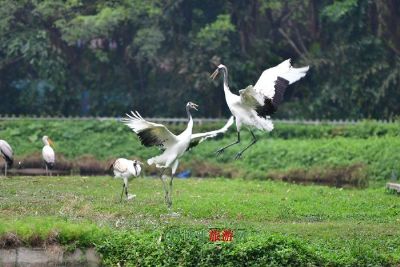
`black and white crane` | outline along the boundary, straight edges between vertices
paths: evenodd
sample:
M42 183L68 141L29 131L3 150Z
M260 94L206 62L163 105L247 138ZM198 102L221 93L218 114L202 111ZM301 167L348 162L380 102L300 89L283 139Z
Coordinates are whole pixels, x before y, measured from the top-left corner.
M7 169L12 167L13 163L13 151L9 143L4 140L0 140L0 153L3 158L4 158L5 162L5 171L4 175L7 176Z
M234 159L240 158L244 151L256 143L257 139L251 128L255 128L269 132L273 130L273 125L270 116L276 112L279 105L282 101L286 88L293 83L304 77L309 69L309 66L298 68L291 67L290 58L276 66L265 70L262 74L257 82L254 86L251 85L244 89L239 91L239 95L233 94L228 85L228 71L225 65L220 64L215 71L210 77L214 80L222 71L223 79L223 86L227 104L231 112L235 119L237 131L237 140L230 144L217 150L217 155L223 153L225 149L236 144L240 143L240 130L243 125L248 126L253 139L251 143L238 153Z
M141 142L145 147L157 146L164 150L162 154L151 158L146 161L150 165L155 164L157 168L163 169L160 174L160 178L163 184L165 195L165 201L169 209L172 204L171 196L172 190L172 185L175 173L179 164L179 158L189 149L195 146L208 138L214 137L218 135L226 132L233 123L233 117L228 121L225 126L218 130L202 133L192 134L193 122L192 116L190 112L191 108L197 110L197 105L189 101L186 106L186 110L188 118L188 123L186 129L181 134L176 135L169 131L165 125L150 122L143 119L137 111L127 115L122 121L138 135ZM171 168L171 177L168 190L163 178L163 174L167 168Z
M130 160L123 158L118 158L110 167L110 169L112 169L114 174L114 178L119 178L123 179L123 187L121 195L121 200L122 202L122 197L125 191L126 199L129 200L135 197L136 197L136 195L128 194L128 181L133 177L137 177L140 175L141 171L141 167L142 163L140 161L136 160Z
M43 136L42 140L44 144L44 146L42 149L42 156L45 164L46 174L47 175L51 175L51 170L53 169L55 162L55 153L52 147L50 146L54 145L53 141L47 136Z

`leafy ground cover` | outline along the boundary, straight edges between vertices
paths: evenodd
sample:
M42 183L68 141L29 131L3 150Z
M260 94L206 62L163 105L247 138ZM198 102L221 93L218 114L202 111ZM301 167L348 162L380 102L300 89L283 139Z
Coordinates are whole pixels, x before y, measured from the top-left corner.
M227 150L221 158L215 158L215 150L235 140L234 129L222 139L208 141L203 143L184 156L179 170L190 169L194 176L218 176L260 179L286 177L290 181L293 171L298 175L305 174L298 180L303 181L327 180L329 184L336 184L336 169L354 170L353 166L359 166L362 171L354 173L345 171L342 176L353 177L353 184L367 184L366 177L372 180L384 180L400 174L400 155L398 151L400 144L400 123L391 123L366 122L353 125L296 125L277 124L274 131L267 133L258 132L259 142L252 149L245 153L241 161L232 161L236 152L247 144L251 138L245 130L242 134L242 144ZM41 137L46 134L56 141L55 149L59 157L59 165L83 172L108 168L110 160L119 157L136 157L144 160L158 153L157 149L149 149L141 146L136 136L125 126L116 120L101 121L97 120L78 121L80 120L50 121L27 119L28 120L0 121L0 137L7 140L14 148L17 159L26 162L26 168L30 165L40 165ZM195 125L194 132L207 131L222 126L217 124ZM179 132L183 126L171 125L172 131ZM319 170L322 169L331 170L323 175ZM156 169L147 169L152 174ZM309 177L316 173L318 177Z
M397 195L386 192L382 183L373 183L366 189L342 189L319 186L307 186L271 181L250 181L239 179L176 179L174 194L174 210L180 213L180 218L169 217L163 201L161 181L153 178L139 178L131 182L130 191L138 196L135 200L119 202L121 182L108 177L17 177L0 179L0 245L7 246L22 244L34 245L57 242L67 247L86 246L95 246L102 255L106 264L115 265L119 262L134 265L162 264L167 265L215 264L220 266L230 262L234 265L250 262L261 264L270 263L278 265L392 265L400 263L400 201ZM230 242L210 242L207 235L210 228L230 229L244 231L246 238ZM188 238L187 232L200 231L206 233L205 237ZM167 237L173 230L176 237L171 241Z

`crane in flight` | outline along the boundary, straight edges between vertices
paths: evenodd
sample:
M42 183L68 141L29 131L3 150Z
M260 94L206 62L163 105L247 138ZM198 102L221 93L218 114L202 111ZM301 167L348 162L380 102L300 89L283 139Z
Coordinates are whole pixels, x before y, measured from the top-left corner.
M236 122L237 134L237 140L230 144L217 150L217 155L223 153L225 149L234 145L240 143L240 130L243 125L248 126L253 139L250 144L236 154L235 159L239 159L246 150L258 141L251 128L255 128L269 132L273 130L273 125L270 116L276 112L280 103L282 102L285 91L288 86L293 83L304 77L309 69L309 66L298 68L291 67L290 58L276 66L265 70L260 77L254 86L250 85L246 88L239 91L239 95L233 94L228 85L228 71L226 65L220 64L210 78L215 79L221 72L223 76L223 87L227 104Z

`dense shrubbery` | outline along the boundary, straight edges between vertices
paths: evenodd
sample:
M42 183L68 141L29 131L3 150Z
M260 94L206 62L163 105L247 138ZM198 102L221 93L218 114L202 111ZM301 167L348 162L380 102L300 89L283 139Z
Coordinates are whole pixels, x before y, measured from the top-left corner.
M101 255L104 266L244 266L250 264L254 266L320 266L324 265L335 266L387 266L395 264L396 260L392 258L379 253L372 247L367 245L361 246L357 245L354 249L333 251L329 248L308 243L288 235L259 233L254 233L244 239L227 242L220 241L210 242L207 235L202 238L192 238L177 236L172 239L166 239L163 232L157 231L150 233L131 231L118 231L102 230L92 225L77 225L69 223L56 223L51 220L43 227L25 232L22 228L19 236L12 233L3 233L0 237L0 248L11 248L23 245L36 247L60 244L71 250L77 247L87 247L94 246ZM176 234L180 231L196 231L196 229L176 228ZM28 225L18 224L18 227L33 227ZM54 229L48 227L54 222Z
M220 62L228 66L231 76L230 85L234 91L242 89L256 81L262 70L292 57L295 66L311 65L311 69L305 79L288 89L285 95L285 104L276 115L288 118L393 118L400 114L398 102L400 95L400 34L398 30L400 7L399 1L362 1L352 0L330 1L259 0L239 1L158 1L126 0L56 1L52 0L28 1L2 0L0 10L0 113L24 114L105 115L119 115L132 106L152 116L182 116L184 103L191 99L202 107L199 111L203 116L218 116L228 113L220 81L213 82L207 77Z
M202 240L194 239L190 240L181 238L174 239L174 242L157 241L158 236L154 235L138 235L130 233L120 233L105 241L97 247L98 251L103 255L105 263L110 266L120 263L131 266L147 266L151 265L168 266L244 266L250 263L259 266L314 266L323 264L325 259L298 240L281 236L265 236L253 237L248 240L240 242L219 242L213 243L207 240Z
M358 138L364 138L388 136L400 136L400 123L385 123L373 121L364 121L356 124L333 125L329 124L310 125L300 124L293 124L277 123L274 130L269 134L273 137L281 138L285 139L298 138L312 139L319 138L347 137Z
M342 126L322 125L297 125L280 124L276 125L276 129L270 133L256 133L260 140L252 149L245 153L242 160L234 162L232 159L237 151L250 141L250 137L246 130L242 131L242 144L227 150L222 157L216 158L214 153L217 148L235 140L234 126L231 131L222 139L208 141L203 143L188 153L181 161L180 170L191 169L194 176L216 176L254 178L263 179L284 175L293 170L308 172L310 168L319 168L330 169L334 174L336 169L350 170L349 166L356 164L362 164L365 171L358 175L348 174L354 177L354 181L360 181L367 177L374 179L389 179L393 173L400 173L400 155L398 151L400 144L400 124L394 123L363 122L358 124ZM135 157L146 159L158 153L156 148L149 149L140 145L137 138L126 126L116 121L97 121L93 120L83 121L49 121L18 120L0 122L0 137L7 140L14 147L16 158L33 160L31 154L39 152L42 146L41 138L44 133L56 141L56 153L64 155L67 160L74 160L74 163L64 161L64 166L73 166L78 170L84 171L85 167L80 165L85 164L92 166L93 170L105 169L109 159L120 157ZM204 124L195 126L194 132L207 131L222 126L217 124ZM180 132L184 126L180 125L171 125L172 131ZM157 172L154 168L147 168L147 173ZM336 183L328 180L328 184Z

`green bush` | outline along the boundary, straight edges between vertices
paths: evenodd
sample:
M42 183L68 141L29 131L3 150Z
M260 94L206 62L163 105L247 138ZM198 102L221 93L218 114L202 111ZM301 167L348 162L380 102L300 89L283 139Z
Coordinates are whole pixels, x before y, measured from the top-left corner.
M221 241L211 242L207 239L194 239L176 238L171 242L160 239L160 233L142 234L127 232L121 232L106 238L96 245L96 249L101 254L106 265L113 266L120 264L126 266L249 266L320 266L324 265L333 266L388 266L393 264L392 260L374 251L372 247L364 246L358 246L350 251L331 251L327 248L312 246L296 238L279 234L267 234L259 233L241 241L225 242Z
M382 123L369 121L352 125L341 126L323 125L293 125L278 123L272 133L256 132L259 142L245 153L242 160L233 161L234 154L249 143L251 137L246 130L242 131L242 143L229 149L219 158L215 158L215 150L237 139L234 128L224 137L206 141L193 149L183 157L179 171L186 169L191 169L194 176L212 176L241 177L251 179L268 179L270 171L285 171L293 169L308 170L315 167L328 168L344 167L359 164L365 165L366 175L371 179L388 179L393 171L400 173L400 155L398 151L400 144L400 123ZM144 160L155 155L160 152L155 148L147 148L141 145L136 135L126 126L116 120L90 120L84 121L76 120L54 121L26 119L28 120L0 121L0 137L8 141L14 148L16 157L20 159L40 151L42 147L41 137L48 134L56 143L55 151L70 160L79 158L85 155L89 155L104 162L109 159L120 157L137 157ZM221 127L221 124L207 124L195 125L194 132L207 131ZM170 128L177 133L183 129L185 125L171 125ZM150 169L150 173L157 170Z

